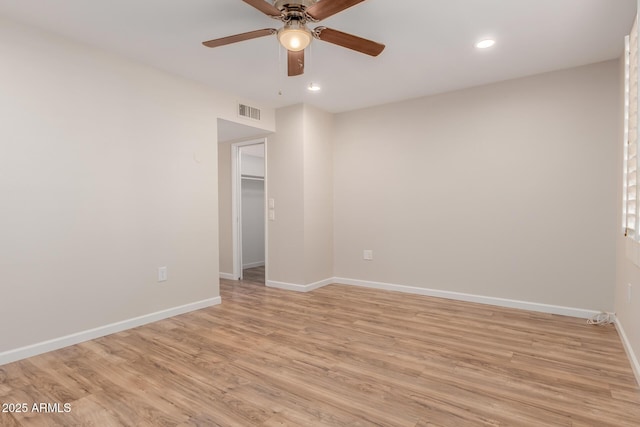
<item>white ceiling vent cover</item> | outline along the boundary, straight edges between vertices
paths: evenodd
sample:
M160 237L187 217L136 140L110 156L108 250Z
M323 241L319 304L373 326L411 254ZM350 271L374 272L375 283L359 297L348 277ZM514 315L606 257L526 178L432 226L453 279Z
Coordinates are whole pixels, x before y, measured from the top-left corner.
M261 113L260 109L243 104L238 104L238 116L258 121L261 120Z

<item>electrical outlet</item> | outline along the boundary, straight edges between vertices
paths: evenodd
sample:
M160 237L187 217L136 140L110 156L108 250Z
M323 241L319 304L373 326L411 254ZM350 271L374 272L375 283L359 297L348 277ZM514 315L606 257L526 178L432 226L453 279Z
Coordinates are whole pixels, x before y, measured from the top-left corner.
M632 284L628 283L628 287L627 300L628 303L631 303L632 299Z
M364 250L363 253L363 259L368 261L373 260L373 251L371 250Z
M159 267L158 270L158 282L162 282L167 281L167 267L165 266L163 267Z

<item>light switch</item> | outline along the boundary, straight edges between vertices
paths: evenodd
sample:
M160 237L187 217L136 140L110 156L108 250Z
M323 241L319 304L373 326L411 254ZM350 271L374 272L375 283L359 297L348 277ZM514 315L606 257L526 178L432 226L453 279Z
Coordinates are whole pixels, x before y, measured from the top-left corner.
M269 210L268 217L270 221L274 221L275 219L275 211L273 210Z
M167 267L165 266L158 268L158 282L162 282L167 281Z
M275 200L273 198L269 198L268 201L268 208L271 209L275 209Z

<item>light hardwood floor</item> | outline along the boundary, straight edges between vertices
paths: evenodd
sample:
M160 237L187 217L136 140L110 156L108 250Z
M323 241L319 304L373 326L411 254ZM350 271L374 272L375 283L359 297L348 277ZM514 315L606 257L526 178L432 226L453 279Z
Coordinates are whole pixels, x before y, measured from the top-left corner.
M243 270L243 280L250 283L262 285L265 283L265 266L250 268Z
M375 426L640 426L640 393L614 327L587 326L585 320L369 289L332 285L304 294L266 288L248 278L242 282L221 281L222 304L0 367L0 403L71 403L71 413L0 413L1 426L317 426L324 425Z

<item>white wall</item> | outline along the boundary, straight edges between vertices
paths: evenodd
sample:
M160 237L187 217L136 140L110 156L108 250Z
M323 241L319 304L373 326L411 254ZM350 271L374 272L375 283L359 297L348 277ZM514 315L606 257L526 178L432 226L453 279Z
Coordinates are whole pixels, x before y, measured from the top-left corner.
M620 118L619 72L617 60L337 115L335 120L334 167L335 218L334 271L337 277L374 281L586 309L612 310L614 301L615 253L618 212L619 162L618 154ZM374 261L362 261L362 250L373 249Z
M0 24L0 49L3 65L0 69L0 148L0 198L0 294L3 298L0 313L0 364L18 348L192 303L214 301L218 295L217 158L216 118L235 119L235 98L217 93L205 87L44 32L3 20ZM169 281L157 284L157 268L167 265Z
M245 153L246 148L241 148L241 171L242 175L247 175L255 177L265 177L265 166L264 157L261 157Z
M264 181L260 181L248 179L243 179L241 191L242 199L242 262L243 268L250 268L264 265L265 261L265 190Z
M258 181L250 179L242 179L241 185L242 227L242 261L243 269L264 265L265 261L265 188L264 181ZM241 162L241 175L244 176L265 178L265 163L264 158L246 153L247 150L253 150L255 146L240 148Z
M218 147L218 194L219 214L218 218L219 230L219 265L220 273L226 276L233 276L233 247L232 224L232 169L231 171L232 157L231 150L232 142L219 142Z

